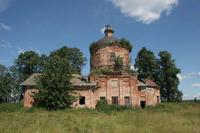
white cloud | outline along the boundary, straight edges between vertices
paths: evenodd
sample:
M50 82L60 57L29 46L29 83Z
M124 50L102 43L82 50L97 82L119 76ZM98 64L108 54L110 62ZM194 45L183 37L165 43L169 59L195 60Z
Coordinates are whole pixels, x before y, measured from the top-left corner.
M187 94L183 94L183 99L187 99L188 97L188 95Z
M31 47L30 49L29 47L30 50L35 52L39 54L40 54L40 51L37 49L35 49Z
M179 81L183 81L182 80L195 77L199 77L200 76L200 72L191 72L189 73L184 75L182 74L177 74L177 76L179 80Z
M31 47L28 49L24 49L19 47L18 50L18 54L24 53L26 51L33 51L39 54L40 54L40 51L37 49L35 49Z
M200 72L198 72L198 76L200 76Z
M25 49L19 48L18 49L18 54L24 53L25 51Z
M11 0L0 0L0 12L5 11L10 5Z
M191 77L199 75L198 74L198 72L190 72L192 73L188 73L187 76L187 77Z
M200 93L198 93L194 95L194 99L196 97L198 100L200 97Z
M10 42L5 40L0 40L0 48L11 48L12 47Z
M158 20L163 12L166 12L167 15L169 15L171 11L174 7L178 5L178 0L108 0L111 1L116 7L120 8L121 13L122 13L129 17L136 19L136 21L137 21L141 22L145 24L149 24L154 21Z
M196 83L192 84L192 87L195 88L200 88L200 83Z
M102 27L100 30L101 34L104 34L105 28L106 27Z
M187 77L181 74L177 74L177 76L180 82L181 81L185 79Z
M11 29L11 27L3 23L0 23L0 28L5 30L10 31Z

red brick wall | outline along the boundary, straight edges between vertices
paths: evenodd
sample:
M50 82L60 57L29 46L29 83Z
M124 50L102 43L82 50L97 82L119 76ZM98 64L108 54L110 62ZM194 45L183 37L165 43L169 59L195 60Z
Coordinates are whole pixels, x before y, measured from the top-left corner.
M34 101L33 97L35 93L38 93L38 90L35 88L30 86L26 86L26 89L24 95L23 103L24 107L29 108L33 106L34 102Z
M102 67L107 66L112 66L114 63L114 61L111 61L110 56L113 51L117 57L118 56L123 57L123 61L125 66L128 66L129 64L129 51L128 49L117 46L110 46L108 47L102 48L95 52L91 57L91 69L94 68Z
M77 102L74 102L73 107L77 108L81 108L85 107L90 108L95 108L97 101L100 100L100 97L105 97L109 103L110 105L112 102L112 98L113 96L117 96L119 101L119 105L125 105L125 97L129 97L130 99L130 104L133 106L140 106L140 101L146 101L146 105L155 105L159 102L160 104L160 100L158 101L157 96L160 98L160 90L153 88L148 88L144 90L139 90L137 84L138 86L138 81L136 77L131 76L127 75L116 75L114 76L91 76L91 80L94 81L98 82L98 86L99 87L94 90L90 88L77 88L76 94L77 98ZM25 91L24 100L24 107L32 107L34 100L32 96L36 93L38 92L38 90L34 88L28 87L29 88ZM85 98L85 105L80 105L79 102L79 96L84 96Z

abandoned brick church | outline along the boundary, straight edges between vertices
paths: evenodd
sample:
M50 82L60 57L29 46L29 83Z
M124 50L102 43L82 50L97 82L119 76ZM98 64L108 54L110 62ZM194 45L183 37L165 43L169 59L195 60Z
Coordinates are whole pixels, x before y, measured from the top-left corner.
M87 78L81 75L74 74L71 82L80 98L75 102L71 105L76 108L86 107L89 108L95 108L96 104L99 100L107 100L109 104L114 104L126 106L150 106L155 105L160 103L160 91L158 86L152 80L144 79L143 81L139 81L137 77L137 72L130 69L130 57L131 49L129 45L127 45L125 41L119 40L113 37L114 31L111 26L106 26L104 33L106 33L104 37L90 46L90 51L91 55L90 62L90 66L91 68L90 73ZM20 85L25 86L24 99L24 107L32 107L34 100L32 96L37 90L36 85L36 81L35 81L40 74L33 74ZM121 59L123 64L122 64L121 68L115 69L116 62L116 58Z

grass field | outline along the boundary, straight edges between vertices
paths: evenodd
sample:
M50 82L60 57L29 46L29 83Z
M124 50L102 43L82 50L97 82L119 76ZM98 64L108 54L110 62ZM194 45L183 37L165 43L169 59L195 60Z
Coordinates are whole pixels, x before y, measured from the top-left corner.
M0 133L30 133L34 132L39 133L66 133L71 132L76 133L80 132L87 133L136 133L200 133L200 104L194 103L171 103L169 104L162 104L156 107L149 107L145 109L132 109L121 111L112 111L107 113L99 112L95 110L83 109L73 109L62 111L55 111L49 112L42 109L34 108L27 110L23 109L21 105L17 104L4 104L0 105Z

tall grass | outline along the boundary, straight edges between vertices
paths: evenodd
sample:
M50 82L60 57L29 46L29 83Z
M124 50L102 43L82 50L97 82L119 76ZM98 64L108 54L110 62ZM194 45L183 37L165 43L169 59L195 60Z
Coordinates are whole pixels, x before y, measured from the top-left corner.
M96 110L86 109L68 109L61 111L52 111L50 112L43 109L37 108L33 108L29 110L25 109L19 104L4 104L0 105L0 133L25 133L29 132L30 133L34 132L41 133L66 133L70 132L75 133L89 132L93 133L200 133L200 104L192 103L169 103L167 104L162 104L158 106L154 107L148 107L144 109L136 108L120 110L113 110L108 113L100 112Z

